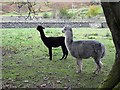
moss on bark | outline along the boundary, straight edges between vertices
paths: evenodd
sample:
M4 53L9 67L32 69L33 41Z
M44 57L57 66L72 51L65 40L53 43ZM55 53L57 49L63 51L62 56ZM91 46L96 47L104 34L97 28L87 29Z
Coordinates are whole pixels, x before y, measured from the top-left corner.
M115 43L116 53L116 57L115 62L110 73L109 74L106 80L100 85L99 90L103 90L103 89L107 90L111 90L117 86L117 85L120 86L120 85L118 85L120 82L120 16L119 18L120 12L118 12L120 9L120 2L101 2L102 4L103 9L106 19L108 26L109 27L112 34L114 45Z

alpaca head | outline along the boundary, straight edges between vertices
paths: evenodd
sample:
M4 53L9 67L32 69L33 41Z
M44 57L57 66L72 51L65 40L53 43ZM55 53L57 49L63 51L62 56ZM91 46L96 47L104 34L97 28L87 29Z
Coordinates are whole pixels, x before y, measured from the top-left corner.
M42 27L44 26L38 25L37 27L38 32L39 31L40 31L46 28Z
M72 32L72 28L69 26L65 26L62 31L64 33L68 32Z

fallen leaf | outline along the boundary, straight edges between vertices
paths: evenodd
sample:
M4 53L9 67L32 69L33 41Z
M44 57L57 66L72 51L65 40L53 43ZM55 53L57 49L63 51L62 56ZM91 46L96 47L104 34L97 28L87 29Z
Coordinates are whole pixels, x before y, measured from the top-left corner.
M30 82L28 80L24 80L25 84L26 83Z
M46 87L46 84L41 84L43 85L39 85L42 87Z
M61 81L59 80L58 79L57 84L61 84Z
M50 77L44 77L44 79L46 82L49 78Z

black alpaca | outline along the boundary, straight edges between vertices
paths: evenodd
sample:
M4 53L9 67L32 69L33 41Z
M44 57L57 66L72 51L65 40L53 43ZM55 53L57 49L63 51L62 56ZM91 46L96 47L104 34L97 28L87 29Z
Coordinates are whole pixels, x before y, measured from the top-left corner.
M60 59L61 61L64 57L65 60L67 58L68 52L67 48L66 48L64 40L65 40L65 37L46 37L44 33L43 29L45 29L45 28L41 26L37 26L37 30L40 32L41 38L42 40L49 50L49 54L50 58L48 59L52 60L52 47L57 47L61 46L63 54L62 58Z

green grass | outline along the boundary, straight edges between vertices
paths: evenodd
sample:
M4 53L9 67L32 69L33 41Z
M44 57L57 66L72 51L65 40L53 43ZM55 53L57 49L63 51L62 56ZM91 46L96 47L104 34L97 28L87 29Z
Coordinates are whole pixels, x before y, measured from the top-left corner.
M2 49L3 53L2 72L3 87L17 87L21 88L34 87L39 87L44 84L46 84L46 87L64 88L69 86L73 88L97 88L101 82L105 79L111 69L114 62L115 49L113 43L111 35L108 29L107 28L103 29L89 28L85 28L73 29L74 36L74 40L87 39L94 39L104 43L104 44L106 48L106 55L102 61L104 65L101 73L97 75L93 74L93 72L95 69L95 65L92 58L83 60L83 72L79 74L75 74L76 68L76 60L69 54L68 58L65 60L59 60L62 56L61 50L59 46L59 48L54 48L53 51L53 60L51 61L49 60L48 51L47 49L41 40L39 36L40 36L38 32L35 28L14 28L16 29L10 28L12 29L0 29L0 32L2 32L2 36L0 36L1 39L2 37ZM61 28L55 28L57 29L51 28L46 28L45 31L46 36L63 36L65 35L61 32Z
M15 12L10 12L8 13L3 14L0 16L22 16L20 15L24 16L28 16L28 13L23 13L23 14ZM52 12L38 12L40 13L36 13L38 14L34 16L38 16L43 17L45 13L50 17L52 16ZM33 13L30 15L33 16Z

